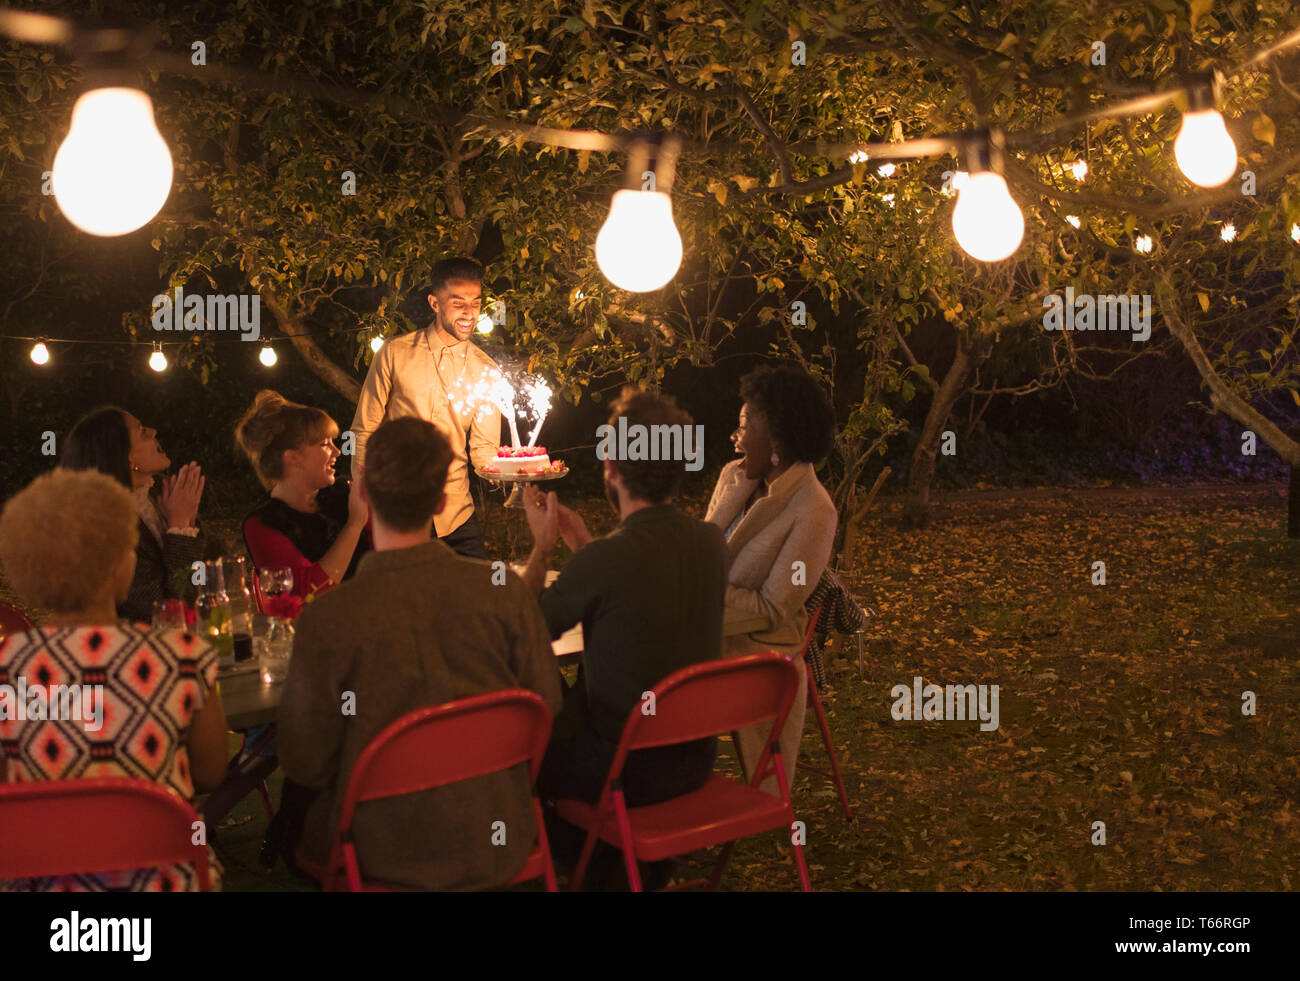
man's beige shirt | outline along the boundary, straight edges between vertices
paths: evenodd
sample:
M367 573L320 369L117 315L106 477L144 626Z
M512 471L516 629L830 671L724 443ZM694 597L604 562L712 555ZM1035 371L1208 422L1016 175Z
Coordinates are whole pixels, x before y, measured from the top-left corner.
M383 421L410 416L430 421L449 438L454 455L445 487L447 505L434 522L436 534L444 537L465 522L473 513L466 443L475 466L482 468L495 458L500 438L501 414L491 403L472 404L466 395L498 369L495 361L469 340L446 344L434 325L387 341L373 357L351 427L355 439L353 476L364 461L365 447L370 435Z

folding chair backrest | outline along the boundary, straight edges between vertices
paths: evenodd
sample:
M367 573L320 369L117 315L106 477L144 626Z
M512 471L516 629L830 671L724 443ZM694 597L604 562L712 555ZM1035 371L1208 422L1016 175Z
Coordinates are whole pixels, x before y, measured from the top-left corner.
M689 666L674 673L655 686L653 706L647 697L631 712L621 740L629 751L690 741L717 735L784 718L791 706L798 683L798 671L787 657L775 652L761 652L737 657L729 657Z
M30 619L20 610L8 603L0 602L0 640L9 634L21 633L31 629L34 625Z
M200 820L191 806L165 788L146 780L126 778L98 778L0 784L0 879L96 873L151 868L187 863L195 865L202 891L210 888L207 847L194 844L195 825Z
M401 717L376 736L359 757L351 775L338 827L349 828L353 811L358 803L425 790L501 771L526 762L530 764L530 778L536 779L550 734L552 716L543 699L533 691L509 689L415 710Z

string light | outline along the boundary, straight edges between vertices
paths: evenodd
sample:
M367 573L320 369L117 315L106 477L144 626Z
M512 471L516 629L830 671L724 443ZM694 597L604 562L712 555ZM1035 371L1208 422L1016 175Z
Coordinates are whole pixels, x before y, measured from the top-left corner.
M370 347L373 352L377 353L384 344L384 338L379 335L375 335L370 342Z
M1221 227L1220 234L1222 241L1229 243L1235 240L1237 236L1237 231L1233 222L1227 222Z
M1071 172L1077 182L1082 182L1085 178L1088 172L1088 165L1085 160L1079 159L1073 163L1070 167Z
M267 367L272 367L276 364L278 359L275 351L271 344L266 342L259 353L259 359L262 364Z
M54 196L58 206L72 224L83 231L100 236L117 236L139 229L158 213L170 193L173 171L171 155L155 124L152 102L144 92L128 87L105 87L84 93L75 104L68 134L54 157L52 180Z
M492 317L485 312L479 316L476 327L478 333L483 334L489 334L493 331L494 323Z
M149 361L149 367L156 372L161 372L167 369L168 363L160 343L155 343L153 352L150 356Z
M1291 226L1290 235L1293 241L1300 242L1300 223L1296 223Z
M603 273L614 285L631 292L648 292L664 286L677 272L683 256L682 240L674 224L670 194L681 139L669 133L656 146L656 167L650 171L650 141L645 138L637 140L629 151L627 169L627 187L614 193L609 216L598 234L595 246L596 260ZM643 189L643 173L651 173L650 190Z
M33 363L37 365L43 365L47 364L50 358L50 354L46 344L42 341L37 341L30 350L30 357Z
M892 193L881 194L881 198L890 208L894 207L895 201L895 195Z
M893 176L896 171L896 165L891 162L882 165L877 169L877 173L880 177L887 178Z
M1215 75L1209 82L1191 87L1188 91L1188 107L1183 116L1183 122L1174 146L1175 158L1184 175L1195 184L1207 188L1221 186L1234 176L1237 165L1237 149L1216 106L1218 100L1219 76Z
M852 152L848 159L851 164L865 163L868 159L868 155L866 151L860 150Z
M1024 236L1024 216L1011 196L1001 172L1004 141L1000 131L992 130L984 133L973 134L967 144L966 153L969 159L970 175L959 192L952 216L952 227L959 245L976 260L994 262L1010 257L1018 248Z
M1068 223L1076 229L1081 228L1081 221L1079 217L1074 215L1067 215L1065 219L1067 223Z
M1138 253L1145 254L1150 254L1153 250L1153 241L1151 236L1143 234L1136 237L1134 241L1134 248Z

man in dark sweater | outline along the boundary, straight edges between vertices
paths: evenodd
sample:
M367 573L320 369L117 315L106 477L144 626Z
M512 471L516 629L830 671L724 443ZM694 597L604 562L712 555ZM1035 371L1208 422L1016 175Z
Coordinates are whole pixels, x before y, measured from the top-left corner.
M320 790L307 813L302 850L313 861L324 864L346 787L360 753L386 726L415 709L503 689L524 688L539 692L553 713L560 707L560 681L544 620L520 577L507 572L503 584L488 561L463 558L429 534L434 515L445 506L444 483L453 454L447 439L427 421L406 417L381 424L370 439L362 485L373 516L374 550L363 557L355 576L307 604L299 620L279 718L279 754L286 774L299 784ZM535 841L528 768L522 764L510 770L438 788L359 805L352 827L364 878L421 890L479 888L506 883L521 869Z
M523 579L540 593L539 603L553 638L581 621L585 640L581 677L567 693L538 782L542 797L597 800L628 715L658 683L676 670L721 656L726 566L725 540L717 527L682 514L671 504L685 471L683 460L605 459L605 492L623 520L611 535L593 541L579 515L559 504L554 493L543 495L529 484L526 510L535 545ZM716 751L715 737L684 744L637 751L630 755L623 772L623 787L629 807L656 803L699 789L711 775ZM655 426L691 426L691 417L661 395L628 389L614 406L610 424L656 434ZM546 554L560 535L574 552L556 581L544 590Z

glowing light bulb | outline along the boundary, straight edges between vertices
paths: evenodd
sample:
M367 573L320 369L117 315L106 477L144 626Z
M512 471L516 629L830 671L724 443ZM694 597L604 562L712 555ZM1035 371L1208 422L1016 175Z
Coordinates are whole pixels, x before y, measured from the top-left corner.
M373 352L377 353L384 344L384 338L377 335L370 340L370 347Z
M867 161L869 155L864 151L859 150L852 153L849 157L849 162L852 164L863 163Z
M895 195L891 193L886 194L882 194L881 198L890 208L894 207L895 201Z
M1237 166L1237 148L1226 128L1222 115L1213 108L1184 113L1182 126L1174 145L1175 158L1182 172L1194 183L1203 187L1219 187L1233 177Z
M881 165L877 170L878 175L886 178L892 176L896 171L896 166L894 163L890 162Z
M479 316L476 327L479 334L488 334L492 332L494 324L491 316L485 313Z
M273 367L277 362L277 355L273 348L270 344L265 344L259 353L259 359L262 364L267 367Z
M1300 222L1292 225L1290 233L1292 240L1295 241L1300 242Z
M1143 234L1136 237L1134 244L1135 251L1142 254L1150 254L1153 249L1153 241L1151 236Z
M960 246L975 259L986 262L1000 261L1012 255L1020 245L1024 232L1023 214L1011 196L1002 176L989 170L970 175L959 192L952 216L953 231Z
M100 236L122 235L140 228L158 213L170 193L173 174L172 158L156 126L151 99L144 93L134 88L112 87L93 90L82 95L74 106L69 133L56 154L53 167L53 190L58 206L72 224L83 231Z
M1085 160L1080 159L1070 165L1070 169L1076 181L1081 182L1084 180L1088 172L1088 166Z
M45 365L50 360L50 355L47 346L42 342L38 342L31 348L30 355L32 362L38 365Z
M1222 226L1220 231L1221 239L1225 242L1233 242L1237 236L1237 231L1233 222L1227 222Z
M1078 230L1081 226L1081 221L1079 217L1074 215L1067 215L1065 219L1071 226Z
M673 221L670 195L655 191L621 190L614 194L609 215L596 239L595 250L597 262L603 273L614 285L631 292L646 292L660 288L672 279L680 266L683 252L682 241Z
M168 362L160 346L155 348L149 359L149 367L156 372L163 372L168 366Z
M584 292L579 288L574 295L575 300L582 300L585 296Z

